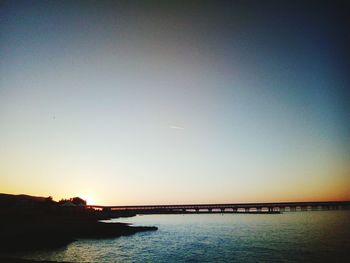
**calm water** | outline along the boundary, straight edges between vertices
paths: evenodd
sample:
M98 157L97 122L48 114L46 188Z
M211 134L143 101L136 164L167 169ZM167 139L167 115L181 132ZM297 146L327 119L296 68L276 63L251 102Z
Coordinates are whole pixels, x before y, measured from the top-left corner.
M70 245L64 249L30 254L24 256L28 258L75 262L346 262L350 262L350 211L318 211L316 212L293 212L275 215L220 214L168 215L150 215L114 220L115 221L147 226L154 225L158 227L159 231L138 233L132 236L99 240L81 240Z

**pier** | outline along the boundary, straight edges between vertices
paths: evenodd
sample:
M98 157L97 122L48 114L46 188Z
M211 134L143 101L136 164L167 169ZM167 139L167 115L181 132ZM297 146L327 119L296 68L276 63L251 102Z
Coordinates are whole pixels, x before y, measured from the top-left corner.
M317 201L315 202L286 202L264 203L243 203L221 204L192 204L178 205L180 204L172 205L144 205L122 206L111 206L89 205L86 207L98 210L106 212L122 212L138 214L170 214L205 213L240 213L263 214L277 214L283 212L312 211L335 210L350 209L350 201Z

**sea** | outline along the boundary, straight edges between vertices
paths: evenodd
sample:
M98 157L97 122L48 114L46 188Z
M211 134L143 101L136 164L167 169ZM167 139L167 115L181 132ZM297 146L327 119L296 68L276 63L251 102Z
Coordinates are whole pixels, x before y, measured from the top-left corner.
M350 210L338 210L336 211L320 211L286 212L279 214L197 214L145 215L119 219L114 219L108 222L123 222L138 226L158 226L158 231L142 232L129 236L107 239L82 239L72 243L66 247L60 249L27 253L18 256L28 259L74 262L249 262L350 262Z

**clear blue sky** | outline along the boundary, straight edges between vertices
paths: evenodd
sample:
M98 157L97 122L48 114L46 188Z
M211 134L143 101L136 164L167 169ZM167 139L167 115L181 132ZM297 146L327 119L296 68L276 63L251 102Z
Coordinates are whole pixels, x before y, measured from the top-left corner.
M137 2L81 1L3 1L0 5L0 192L51 195L57 198L80 195L92 203L113 204L191 203L345 199L350 199L349 84L347 76L348 57L345 21L346 11L339 3L332 1L314 4L295 1L268 1L261 5L259 1L231 1L225 2L207 1L181 2L143 1Z

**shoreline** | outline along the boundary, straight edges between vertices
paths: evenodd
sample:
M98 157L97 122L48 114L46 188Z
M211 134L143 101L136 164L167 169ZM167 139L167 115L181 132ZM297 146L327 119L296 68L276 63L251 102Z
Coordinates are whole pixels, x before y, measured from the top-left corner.
M17 253L41 251L61 248L65 247L79 239L93 239L116 238L122 236L126 236L145 231L153 231L157 230L157 227L149 226L150 227L131 226L125 223L105 223L97 221L92 221L68 220L70 221L60 222L55 221L51 222L33 222L24 224L20 226L17 224L1 224L1 228L5 229L0 238L2 245L0 248L0 262L17 263L35 263L40 262L55 263L61 261L45 261L26 259L21 258Z
M109 223L99 222L97 219L93 220L86 220L79 218L74 219L70 218L53 218L42 220L27 221L28 219L23 218L24 222L21 223L17 222L1 222L2 234L0 238L3 245L0 248L0 255L4 253L32 251L47 249L53 249L66 246L78 239L94 239L113 238L130 235L140 232L147 231L154 231L158 228L152 226L148 227L132 226L125 223Z
M49 261L34 261L17 258L16 253L40 251L50 249L56 249L64 247L80 239L94 239L115 238L134 234L138 232L147 231L154 231L158 228L153 226L146 227L134 226L124 223L107 223L99 221L113 218L128 217L136 215L132 213L121 213L110 216L95 211L86 207L87 205L63 206L49 198L24 195L16 195L0 194L0 262L51 262Z

